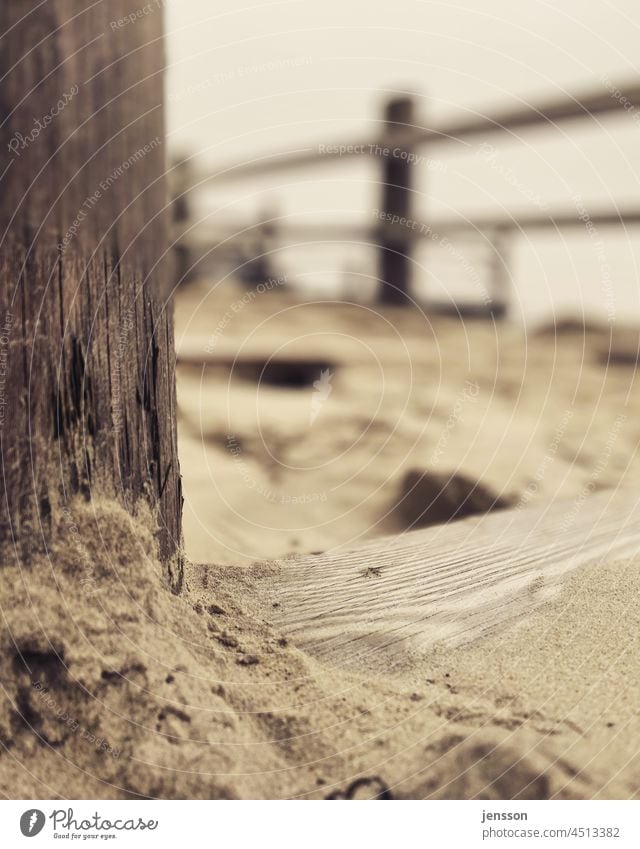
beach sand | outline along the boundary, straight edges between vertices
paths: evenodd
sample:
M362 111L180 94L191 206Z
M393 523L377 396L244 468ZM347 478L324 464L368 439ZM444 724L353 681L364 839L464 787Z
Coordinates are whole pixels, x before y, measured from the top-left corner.
M566 326L560 334L425 316L418 310L377 312L371 305L301 304L285 290L256 295L192 287L177 302L179 433L185 496L186 581L182 595L171 595L155 555L152 520L141 507L135 519L106 499L73 503L70 515L52 511L52 550L27 566L6 565L2 591L3 627L0 792L10 798L160 797L165 798L632 798L639 792L640 768L634 745L640 731L639 619L640 559L598 564L572 572L562 589L528 617L451 650L436 645L401 673L360 674L325 665L302 652L270 624L269 608L254 591L256 576L279 576L288 564L268 562L305 552L345 550L367 539L454 517L467 495L477 511L540 503L558 494L584 499L598 490L636 485L640 472L636 450L640 432L633 352L636 332ZM428 488L432 481L453 482L438 500Z

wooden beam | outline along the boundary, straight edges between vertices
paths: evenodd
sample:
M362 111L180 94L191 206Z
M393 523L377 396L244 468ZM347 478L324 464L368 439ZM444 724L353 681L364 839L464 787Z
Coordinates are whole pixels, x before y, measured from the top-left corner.
M470 219L456 218L431 222L430 230L448 233L478 231L476 232L487 232L498 230L513 233L522 230L554 230L575 229L586 230L586 223L580 216L577 210L560 210L542 214L538 213L526 215L518 214L508 217L483 217ZM637 226L640 222L640 209L624 208L617 210L595 210L589 212L588 222L596 227L616 227ZM417 234L417 238L429 238L429 227L425 232Z
M441 141L460 140L474 136L507 131L511 132L537 126L554 125L578 119L590 118L614 112L625 113L621 102L603 85L598 88L576 93L568 93L544 100L530 103L520 98L520 105L500 110L486 116L470 111L469 117L443 123L433 131L439 135ZM620 89L622 95L632 104L640 106L640 85L636 78L621 84ZM422 141L433 141L432 132L420 133Z
M355 548L279 562L272 576L258 581L256 591L275 625L299 647L327 663L367 671L383 669L387 672L410 666L438 645L457 646L477 639L509 624L523 622L560 588L568 575L586 564L640 554L640 501L635 490L606 491L583 499L559 500L542 506L502 511L402 535L370 541Z
M479 234L499 232L511 235L521 230L543 230L585 229L585 223L576 210L572 211L558 210L546 214L516 215L509 217L483 217L470 219L456 218L434 220L429 223L416 220L416 228L407 228L406 239L417 242L433 239L435 234L463 233L471 235L475 232ZM276 231L281 246L295 246L302 242L360 242L365 245L375 246L383 228L363 225L338 225L319 223L300 224L283 222ZM174 233L174 240L202 258L209 253L233 252L239 244L251 239L256 226L240 222L223 230L218 229L204 233L201 226L197 233L193 222L186 222ZM640 210L623 207L619 210L595 210L589 214L589 222L597 228L640 226Z

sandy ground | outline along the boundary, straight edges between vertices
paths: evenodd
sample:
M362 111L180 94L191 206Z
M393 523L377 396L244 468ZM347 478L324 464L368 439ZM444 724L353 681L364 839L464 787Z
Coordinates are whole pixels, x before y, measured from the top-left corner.
M418 310L377 310L372 305L302 304L281 290L258 295L238 289L219 293L203 288L188 291L177 304L177 343L186 361L178 375L180 448L186 501L184 518L187 552L194 561L239 564L299 552L325 551L430 521L447 521L447 505L434 504L429 515L418 517L431 498L417 488L403 500L416 472L446 482L453 476L478 485L470 500L480 505L534 503L565 492L567 496L637 481L640 477L638 410L640 405L635 364L639 334L605 327L543 334L508 325L429 317ZM299 387L276 385L264 368L289 357L309 362L309 379ZM325 368L330 374L330 390L314 387Z
M563 591L525 621L451 651L435 649L401 677L360 675L327 667L299 651L269 624L269 614L252 590L256 575L270 574L269 558L351 546L360 540L448 518L464 503L476 510L543 500L559 492L572 496L638 481L639 398L634 386L636 333L564 328L560 335L447 319L429 320L418 311L378 313L365 305L301 305L280 290L242 300L242 291L215 293L193 288L178 301L180 447L185 493L185 540L190 560L184 594L170 594L155 556L151 520L142 510L136 520L109 502L75 503L70 515L53 512L54 541L47 560L33 558L39 581L29 581L29 569L6 565L1 600L3 615L0 793L7 797L386 798L636 797L640 782L635 740L640 739L640 660L638 655L640 559L579 570L569 578ZM425 471L428 481L409 489Z

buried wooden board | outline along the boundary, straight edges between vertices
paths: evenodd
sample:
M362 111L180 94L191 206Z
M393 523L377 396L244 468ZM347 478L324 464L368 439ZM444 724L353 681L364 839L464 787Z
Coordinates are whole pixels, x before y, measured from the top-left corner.
M270 618L297 646L325 662L357 669L390 671L409 665L437 645L457 646L526 617L558 590L569 573L586 564L633 556L640 553L640 497L627 489L548 503L543 506L516 508L369 542L353 549L283 561L276 577L259 582L258 590L270 608Z

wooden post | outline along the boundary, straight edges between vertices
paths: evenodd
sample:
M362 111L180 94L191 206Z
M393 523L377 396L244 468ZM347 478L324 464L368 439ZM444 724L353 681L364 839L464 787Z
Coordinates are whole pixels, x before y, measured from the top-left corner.
M185 233L191 218L190 190L192 183L192 170L190 160L184 157L180 157L173 160L172 175L172 208L173 230L173 252L175 265L174 274L176 285L180 286L192 279L193 275L190 262L191 257Z
M411 149L403 140L414 121L414 101L410 96L390 100L385 107L385 137L380 155L382 160L380 223L379 232L379 301L388 304L406 304L410 286L412 233L411 226L407 222L412 222L412 191L414 162Z
M141 16L136 0L115 0L86 6L67 0L5 0L0 9L3 125L0 131L0 275L1 368L0 441L5 505L0 541L15 544L24 565L33 553L47 549L56 514L75 495L116 499L134 514L141 501L150 506L156 523L160 555L174 589L181 585L181 487L177 454L173 327L170 302L166 300L165 255L167 244L164 119L162 98L164 59L161 3L152 3Z
M491 285L490 301L488 308L490 315L497 319L504 319L507 313L510 297L510 276L507 264L507 260L511 231L509 227L497 227L491 237L490 275Z

